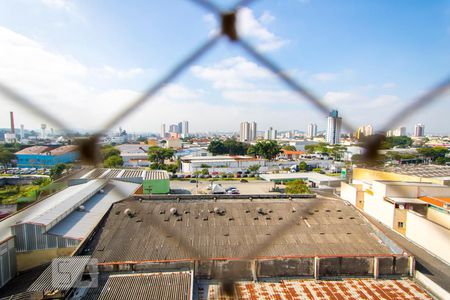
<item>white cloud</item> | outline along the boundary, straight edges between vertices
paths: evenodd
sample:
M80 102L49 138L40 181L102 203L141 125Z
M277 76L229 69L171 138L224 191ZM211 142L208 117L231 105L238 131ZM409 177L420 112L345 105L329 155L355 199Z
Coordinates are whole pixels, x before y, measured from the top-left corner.
M322 72L324 73L320 73L314 74L313 73L312 78L319 81L333 81L337 79L337 73L332 73Z
M288 40L281 38L267 28L267 25L273 22L276 18L268 11L266 11L258 17L256 17L251 9L243 6L237 13L237 22L236 27L239 34L255 42L257 49L265 52L277 50L285 46L288 42ZM217 20L214 15L208 14L203 17L204 22L211 28L210 34L215 34L219 32Z
M397 85L396 83L390 82L386 82L388 83L384 83L382 86L383 89L392 89L396 87Z
M42 2L42 3L51 8L58 9L62 9L68 11L72 11L74 8L74 2L70 0L41 0Z
M270 78L270 72L255 63L248 60L243 57L238 56L225 59L211 66L206 67L204 66L196 65L191 68L193 75L197 77L211 82L214 88L219 89L248 89L255 88L256 82L262 79Z
M63 120L70 126L88 128L97 128L111 116L109 113L118 111L139 95L137 91L113 88L99 88L95 86L95 79L107 74L110 79L119 79L126 80L143 73L143 68L134 68L123 70L112 67L98 68L84 65L72 57L49 50L37 41L0 26L0 70L0 82L12 87L21 94L26 96L41 108L57 116L59 120ZM18 106L10 99L5 99L0 94L0 104L2 112L11 109L17 112L18 122L22 123L29 128L48 121L40 118Z
M356 95L350 92L342 92L333 91L325 93L325 94L324 98L325 102L331 105L341 104L345 102L353 101L356 99Z

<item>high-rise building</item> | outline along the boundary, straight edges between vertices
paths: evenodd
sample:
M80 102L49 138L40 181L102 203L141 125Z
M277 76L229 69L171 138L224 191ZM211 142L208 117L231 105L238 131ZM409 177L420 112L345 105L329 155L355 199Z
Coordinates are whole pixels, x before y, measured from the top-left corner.
M310 123L308 126L308 128L307 137L312 139L313 138L316 136L317 136L317 124L313 123Z
M41 133L42 139L45 139L46 137L46 132L45 132L47 125L45 124L41 124Z
M414 136L417 137L423 137L425 134L424 129L425 131L425 127L424 125L419 123L420 124L416 124L414 130Z
M22 123L20 126L20 139L23 140L24 138L24 126Z
M386 133L386 137L390 137L397 136L395 137L402 136L406 136L406 127L402 126L392 130L388 130Z
M246 142L250 141L250 124L247 122L241 122L240 127L240 141L242 142Z
M183 121L182 124L182 137L188 137L189 135L189 122L187 121Z
M10 114L10 118L11 132L9 133L14 134L15 134L14 116L14 114L11 110Z
M275 140L277 137L277 130L275 130L271 127L269 127L269 129L265 131L264 139L269 140Z
M332 110L329 115L328 120L327 132L326 137L327 142L331 145L338 144L340 143L340 136L341 130L342 118L338 116L338 111L336 110Z
M257 123L253 121L253 122L250 123L250 135L249 137L250 141L253 141L257 139Z
M356 138L359 139L363 137L364 136L369 136L373 135L373 127L370 125L364 125L366 126L359 127L356 133Z
M250 142L256 140L257 136L257 123L255 122L241 122L240 127L240 141L243 142Z
M177 133L182 134L183 130L183 123L181 122L180 121L177 125L177 131L178 129Z
M169 127L169 132L172 133L179 133L178 125L176 124L171 124Z
M165 138L166 134L166 124L162 124L161 127L160 137L163 138Z

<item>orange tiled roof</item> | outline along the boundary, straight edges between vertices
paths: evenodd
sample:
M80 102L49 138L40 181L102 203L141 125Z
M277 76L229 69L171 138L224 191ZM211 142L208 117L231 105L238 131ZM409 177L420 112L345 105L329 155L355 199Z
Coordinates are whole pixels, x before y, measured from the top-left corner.
M444 204L450 204L450 198L444 197L436 197L425 196L418 198L421 200L436 206L443 207L444 207Z
M283 153L286 155L298 155L305 154L305 152L303 151L295 151L282 149Z

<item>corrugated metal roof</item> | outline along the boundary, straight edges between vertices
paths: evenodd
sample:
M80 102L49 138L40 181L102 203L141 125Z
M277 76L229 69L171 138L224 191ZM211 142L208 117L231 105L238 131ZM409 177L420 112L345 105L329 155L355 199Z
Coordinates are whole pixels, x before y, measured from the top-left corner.
M169 179L169 175L167 171L161 170L152 170L146 172L146 176L145 179L148 180L158 180Z
M56 205L65 201L70 197L75 195L82 194L85 189L89 185L95 184L95 181L90 181L90 182L78 185L70 186L53 195L38 202L36 202L29 206L25 209L15 214L11 215L4 219L0 220L0 242L8 238L12 237L11 226L28 221L46 212L51 209Z
M414 299L418 300L425 299L433 299L422 288L410 280L405 279L399 280L350 279L335 281L297 280L285 280L265 282L238 282L235 286L237 298L242 300L259 299L333 299L357 300L362 299ZM201 282L198 286L198 300L230 299L223 292L217 283Z
M187 300L191 299L191 271L184 271L182 272L145 273L143 273L116 275L110 275L101 291L100 295L97 299L101 300L124 299L130 300L153 299L160 299ZM87 297L90 299L96 299L93 297Z
M48 266L44 271L28 289L28 291L40 291L44 292L56 290L68 290L73 287L76 282L82 275L84 271L86 266L90 260L90 256L79 256L75 257L70 257L69 259L63 258L56 258L58 259L62 259L64 263L64 268L62 272L53 272L52 267L53 263ZM68 278L67 270L70 270L70 281ZM56 278L53 276L61 276L61 278ZM56 282L57 286L54 285Z
M50 148L46 146L34 146L26 148L25 148L15 153L16 154L39 154L48 151Z
M97 225L110 208L112 204L125 198L131 195L140 185L137 184L115 181L110 181L107 186L104 187L104 193L98 193L83 204L84 208L84 211L74 211L68 216L47 232L49 234L61 236L66 238L82 240L88 237L88 236Z
M271 238L271 234L289 221L292 227L257 256L320 255L338 255L391 254L389 248L379 241L366 221L352 208L339 201L329 200L318 197L317 199L304 199L297 201L274 200L264 201L233 200L233 202L222 202L204 201L173 203L154 201L141 203L134 200L126 200L113 206L102 232L98 233L98 242L95 246L93 257L98 258L100 262L108 262L134 260L160 260L196 258L182 246L183 242L191 247L195 248L202 258L233 257L245 257L264 241ZM221 215L214 213L214 207L225 209L225 213ZM136 215L131 218L123 213L128 208ZM172 207L177 209L177 215L173 215L169 212ZM258 208L262 208L265 214L258 213ZM293 223L290 218L295 218Z
M55 156L65 154L65 153L77 151L78 147L77 145L65 145L67 146L62 146L57 148L50 151L50 154Z
M26 223L37 224L45 226L47 230L65 217L90 198L107 184L107 181L103 180L93 180L84 184L76 185L71 189L70 187L46 199L47 204L44 210L39 213L33 214L28 214L26 218L20 223ZM50 198L54 199L49 200Z

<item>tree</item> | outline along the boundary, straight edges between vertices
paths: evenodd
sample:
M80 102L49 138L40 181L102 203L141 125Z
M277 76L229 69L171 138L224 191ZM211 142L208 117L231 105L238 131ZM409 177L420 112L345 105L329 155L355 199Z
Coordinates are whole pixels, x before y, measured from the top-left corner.
M307 163L303 161L299 163L298 168L301 171L308 171L309 168Z
M315 144L305 145L305 151L311 154L313 154L317 152L320 153L327 153L331 150L328 149L328 144L326 143L320 142L322 143Z
M432 148L418 148L417 151L419 154L423 156L432 160L435 160L440 157L444 158L449 151L446 147L434 147Z
M249 147L248 144L241 142L238 141L234 139L228 139L223 142L224 146L227 150L227 153L230 155L244 155L246 154Z
M56 165L50 169L50 177L54 180L60 177L64 171L65 169L66 171L67 165L62 163Z
M287 146L283 146L283 149L287 151L297 151L296 147L291 145L285 145Z
M339 145L333 145L331 149L328 153L335 159L333 160L341 160L344 154L344 153L347 149L346 147Z
M120 156L116 155L112 155L105 159L103 163L104 167L111 168L119 167L123 165L123 160Z
M106 145L101 148L101 152L103 161L110 157L111 156L115 155L118 156L120 155L120 151L114 147L110 145Z
M393 137L386 137L386 139L381 143L380 148L383 149L391 149L395 147L406 148L411 146L413 142L411 138L407 136L395 136Z
M258 164L254 164L256 165L252 165L248 167L248 171L255 173L257 173L259 171L260 167L260 165Z
M442 165L446 165L444 164L450 163L450 158L446 157L439 157L437 158L436 158L434 162L436 163L434 164Z
M319 173L323 173L323 170L319 167L315 168L311 171Z
M303 180L295 180L286 183L286 193L289 194L309 194L311 193L308 187Z
M6 172L7 170L9 165L11 165L13 160L16 158L14 154L10 151L2 147L1 149L0 147L0 163L4 168Z
M150 147L148 150L148 154L149 160L153 163L149 166L153 169L165 169L165 166L164 161L173 157L174 153L174 149L168 149L157 147Z
M262 141L258 141L255 145L250 147L247 151L247 153L256 156L262 157L266 159L271 160L275 158L281 151L281 147L276 141L270 140L264 140Z
M166 164L164 168L167 172L174 173L176 173L178 170L178 165L176 164Z
M214 140L209 143L207 150L213 154L214 155L226 154L227 152L227 150L224 144L221 140Z

